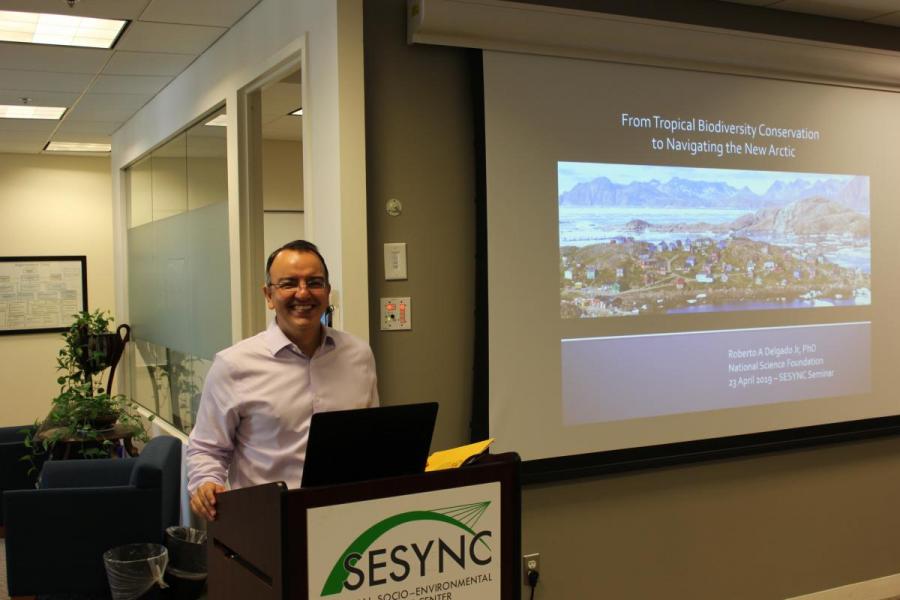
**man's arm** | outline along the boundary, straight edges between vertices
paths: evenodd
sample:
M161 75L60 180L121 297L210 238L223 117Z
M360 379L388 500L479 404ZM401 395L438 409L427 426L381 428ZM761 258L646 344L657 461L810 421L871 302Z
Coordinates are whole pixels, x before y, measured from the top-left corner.
M217 357L210 370L205 381L195 425L190 435L186 455L188 474L188 490L191 495L191 508L199 515L208 520L215 519L215 495L224 490L234 446L234 435L239 422L235 400L235 387L230 367L224 359Z
M376 363L375 365L374 355L369 348L369 366L368 366L371 376L372 381L369 395L369 399L367 403L367 408L377 407L380 404L377 386Z

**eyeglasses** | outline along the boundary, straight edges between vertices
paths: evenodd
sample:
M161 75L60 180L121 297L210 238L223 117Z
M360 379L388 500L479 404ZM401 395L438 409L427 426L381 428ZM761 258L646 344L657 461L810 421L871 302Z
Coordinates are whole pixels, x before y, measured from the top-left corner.
M324 277L310 277L305 279L288 279L282 280L276 283L269 283L270 286L285 294L295 294L301 287L305 287L307 291L314 292L326 289L327 283Z

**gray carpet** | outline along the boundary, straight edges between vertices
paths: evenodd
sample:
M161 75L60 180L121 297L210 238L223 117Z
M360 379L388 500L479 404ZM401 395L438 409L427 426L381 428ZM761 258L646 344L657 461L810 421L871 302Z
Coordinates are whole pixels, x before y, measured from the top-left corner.
M5 539L0 538L0 600L9 600L6 569L5 544ZM83 596L63 596L55 595L53 596L38 597L38 600L91 600Z

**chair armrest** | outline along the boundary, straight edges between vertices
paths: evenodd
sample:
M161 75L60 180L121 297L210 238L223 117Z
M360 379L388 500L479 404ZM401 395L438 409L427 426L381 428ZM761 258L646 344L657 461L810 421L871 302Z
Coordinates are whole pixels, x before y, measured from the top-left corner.
M29 449L20 442L14 443L0 443L0 490L34 488L34 479L28 475L32 463L21 459L30 453ZM42 462L39 458L34 461L39 469Z
M15 596L60 593L102 593L108 589L102 556L106 550L128 543L145 542L162 543L163 537L160 510L161 490L126 487L102 488L89 487L9 491L2 494L6 515L6 537L7 575L10 595Z
M93 459L51 460L46 462L42 468L39 480L39 488L44 489L119 486L127 486L136 460L134 457L123 459Z
M23 430L35 429L33 425L24 425L18 426L0 427L0 444L22 444L25 437Z

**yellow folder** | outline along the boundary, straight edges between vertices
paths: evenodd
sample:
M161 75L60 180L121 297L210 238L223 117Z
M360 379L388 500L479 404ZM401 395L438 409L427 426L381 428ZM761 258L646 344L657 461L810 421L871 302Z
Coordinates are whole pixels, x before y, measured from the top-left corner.
M470 462L487 451L494 439L491 438L486 440L446 450L435 452L429 456L426 465L425 471L432 471L459 467Z

